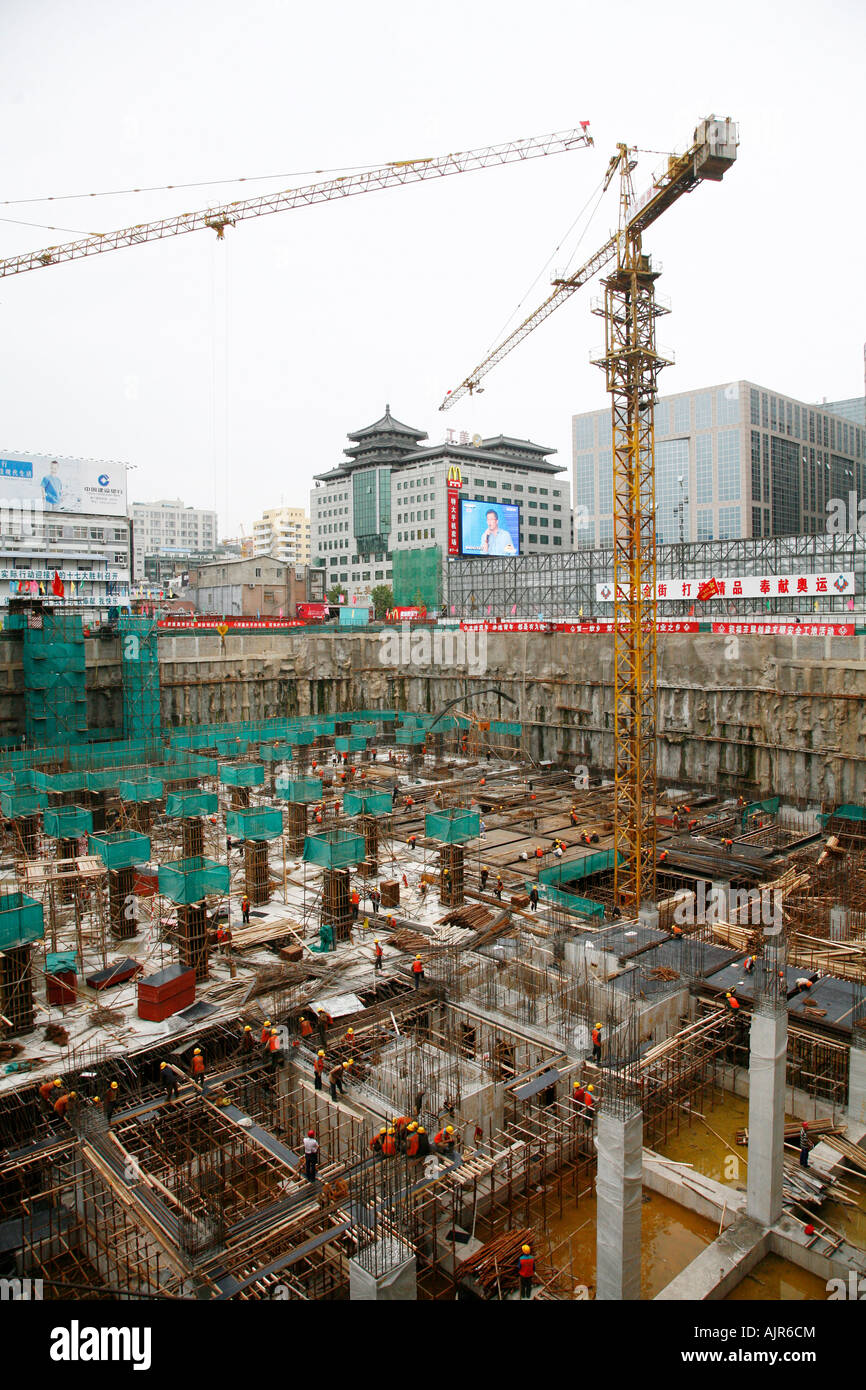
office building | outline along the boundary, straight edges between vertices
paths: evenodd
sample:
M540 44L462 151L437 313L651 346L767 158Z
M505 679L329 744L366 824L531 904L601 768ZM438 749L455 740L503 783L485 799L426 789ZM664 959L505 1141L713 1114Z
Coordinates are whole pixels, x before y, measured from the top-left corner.
M270 555L287 564L308 564L310 560L310 519L302 508L282 506L264 510L260 519L253 524L253 547L255 555Z
M133 503L130 509L133 525L134 553L134 578L141 581L146 576L145 560L146 556L158 556L170 560L175 557L179 559L193 555L213 552L217 542L217 516L215 511L198 509L187 505L180 498L160 500L150 503Z

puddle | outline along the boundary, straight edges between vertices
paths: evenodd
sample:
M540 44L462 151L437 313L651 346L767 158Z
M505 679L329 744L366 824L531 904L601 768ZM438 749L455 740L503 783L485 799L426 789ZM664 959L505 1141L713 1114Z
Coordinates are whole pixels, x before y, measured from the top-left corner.
M767 1255L740 1283L727 1297L724 1301L824 1301L828 1298L825 1281L776 1255Z

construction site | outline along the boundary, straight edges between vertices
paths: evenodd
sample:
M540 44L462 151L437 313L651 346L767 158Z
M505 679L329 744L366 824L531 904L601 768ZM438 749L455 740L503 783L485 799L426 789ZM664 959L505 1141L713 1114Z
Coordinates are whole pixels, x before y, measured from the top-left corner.
M866 1274L866 800L861 710L866 630L741 637L735 662L722 635L662 631L657 611L652 412L664 359L655 341L657 275L641 237L681 195L722 178L738 156L735 124L709 116L640 200L634 196L630 148L617 145L604 186L619 178L619 230L442 404L453 404L554 308L605 266L601 365L613 406L613 617L608 631L485 631L485 663L386 660L382 632L186 630L128 614L96 637L76 610L37 595L11 600L0 648L0 1276L38 1282L44 1300L816 1300ZM103 237L99 252L207 225L220 236L241 217L302 205L286 199ZM84 242L21 258L15 272L42 268L95 250ZM405 161L366 188L428 175L435 161Z

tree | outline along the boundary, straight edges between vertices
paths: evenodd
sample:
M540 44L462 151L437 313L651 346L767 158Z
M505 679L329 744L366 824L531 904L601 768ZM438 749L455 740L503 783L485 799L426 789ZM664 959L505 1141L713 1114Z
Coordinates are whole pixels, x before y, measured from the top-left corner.
M340 601L340 595L346 596L347 592L345 588L341 583L333 586L326 594L327 600L330 604L338 604Z
M382 620L387 612L394 605L393 590L391 585L385 584L378 584L371 590L371 597L374 607L374 615L376 620Z

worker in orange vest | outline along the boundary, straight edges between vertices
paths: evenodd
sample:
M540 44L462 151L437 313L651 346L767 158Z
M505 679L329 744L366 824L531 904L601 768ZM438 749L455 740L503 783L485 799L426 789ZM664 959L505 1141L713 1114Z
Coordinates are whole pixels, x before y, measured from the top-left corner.
M325 1054L324 1050L319 1050L313 1066L314 1085L316 1091L322 1091L322 1080L325 1064Z
M250 901L247 895L245 893L241 901L242 919L242 924L249 924L250 914Z
M388 1157L396 1155L396 1136L394 1128L389 1128L382 1138L382 1155Z
M591 1036L593 1054L593 1061L600 1065L601 1059L602 1027L600 1021L594 1025Z
M419 1142L418 1126L417 1122L411 1122L407 1129L406 1138L406 1154L408 1158L414 1158L418 1156Z
M584 1095L584 1117L590 1125L592 1122L593 1114L595 1103L594 1090L594 1086L590 1084L586 1088Z
M524 1244L518 1262L518 1271L520 1282L520 1296L521 1300L531 1299L535 1264L531 1251L531 1246Z
M276 1071L283 1061L281 1052L278 1033L276 1029L272 1029L270 1038L268 1044L268 1059L270 1063L272 1071Z
M260 1045L264 1048L269 1040L272 1025L270 1019L265 1019L260 1038Z
M59 1097L62 1092L62 1082L59 1077L44 1083L39 1087L39 1093L44 1102L48 1105L53 1108L55 1100Z
M387 1134L386 1126L382 1126L379 1131L369 1142L369 1147L373 1152L374 1156L382 1156L384 1140Z
M300 1020L300 1032L302 1037L304 1038L312 1036L313 1032L313 1026L309 1019L305 1016L302 1016Z
M734 992L726 992L726 1000L732 1011L736 1011L740 1009L740 1004L733 993Z
M423 966L420 955L416 955L412 965L413 983L416 990L420 987L420 983L424 976Z
M68 1094L62 1092L54 1102L53 1107L56 1114L60 1119L66 1118L67 1110L71 1099L76 1094L72 1092Z
M199 1086L204 1094L205 1084L205 1065L203 1056L200 1048L196 1048L193 1054L191 1068L191 1075L193 1082Z
M436 1149L439 1154L450 1157L453 1156L455 1142L455 1133L453 1125L448 1124L441 1129L434 1137L433 1142Z
M383 950L377 938L374 943L374 968L375 972L381 972L382 968L383 954Z
M585 1089L577 1080L573 1085L572 1099L578 1114L582 1117L585 1113L585 1101L586 1093Z
M113 1113L116 1108L118 1100L118 1083L114 1080L110 1085L105 1099L104 1108L107 1120L110 1125Z
M360 902L360 896L356 888L351 891L351 903L352 917L353 921L357 921Z

